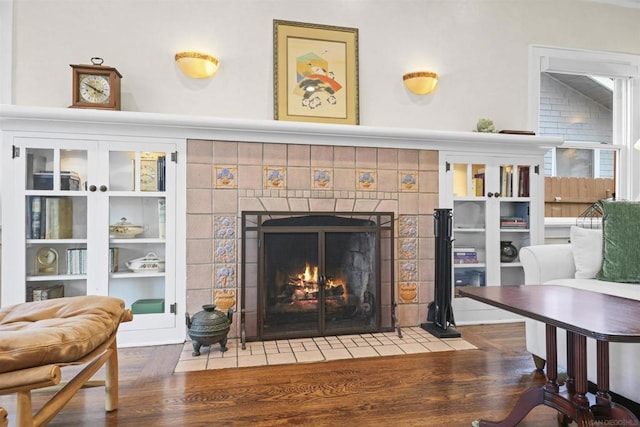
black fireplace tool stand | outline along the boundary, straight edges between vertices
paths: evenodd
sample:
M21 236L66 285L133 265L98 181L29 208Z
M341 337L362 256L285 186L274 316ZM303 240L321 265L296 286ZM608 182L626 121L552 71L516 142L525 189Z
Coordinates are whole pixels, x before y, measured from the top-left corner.
M434 300L428 306L427 322L421 324L421 328L439 338L456 338L462 335L450 325L455 326L455 322L452 307L452 209L435 209L434 215L435 257L435 267Z

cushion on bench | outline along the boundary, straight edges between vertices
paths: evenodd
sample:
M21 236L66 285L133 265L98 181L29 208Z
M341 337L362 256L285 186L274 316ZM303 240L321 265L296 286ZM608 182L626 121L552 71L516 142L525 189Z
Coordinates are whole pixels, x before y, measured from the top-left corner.
M104 296L80 296L63 298L19 304L0 309L0 373L51 364L61 364L75 362L87 355L104 343L116 332L120 322L125 320L126 312L122 299Z

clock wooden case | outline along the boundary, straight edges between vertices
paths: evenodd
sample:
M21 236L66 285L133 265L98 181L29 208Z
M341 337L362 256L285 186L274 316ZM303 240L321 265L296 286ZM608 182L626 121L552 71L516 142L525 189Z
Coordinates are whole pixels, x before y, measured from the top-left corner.
M121 110L121 82L122 76L116 68L102 65L102 58L92 58L92 65L75 65L71 64L73 77L72 94L72 108L83 108L113 110Z

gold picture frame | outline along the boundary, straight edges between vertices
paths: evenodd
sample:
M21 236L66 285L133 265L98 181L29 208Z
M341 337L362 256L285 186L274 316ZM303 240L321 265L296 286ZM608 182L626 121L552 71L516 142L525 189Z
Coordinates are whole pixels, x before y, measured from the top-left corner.
M274 119L279 120L314 122L359 125L358 62L358 29L288 21L274 20Z

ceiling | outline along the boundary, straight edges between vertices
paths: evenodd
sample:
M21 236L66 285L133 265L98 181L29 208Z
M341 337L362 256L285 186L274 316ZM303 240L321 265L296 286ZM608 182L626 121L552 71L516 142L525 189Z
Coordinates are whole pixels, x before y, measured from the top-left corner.
M565 74L553 73L545 73L548 75L567 86L600 104L611 111L613 107L613 95L612 91L595 80L587 76ZM640 0L637 0L637 1L640 6Z

